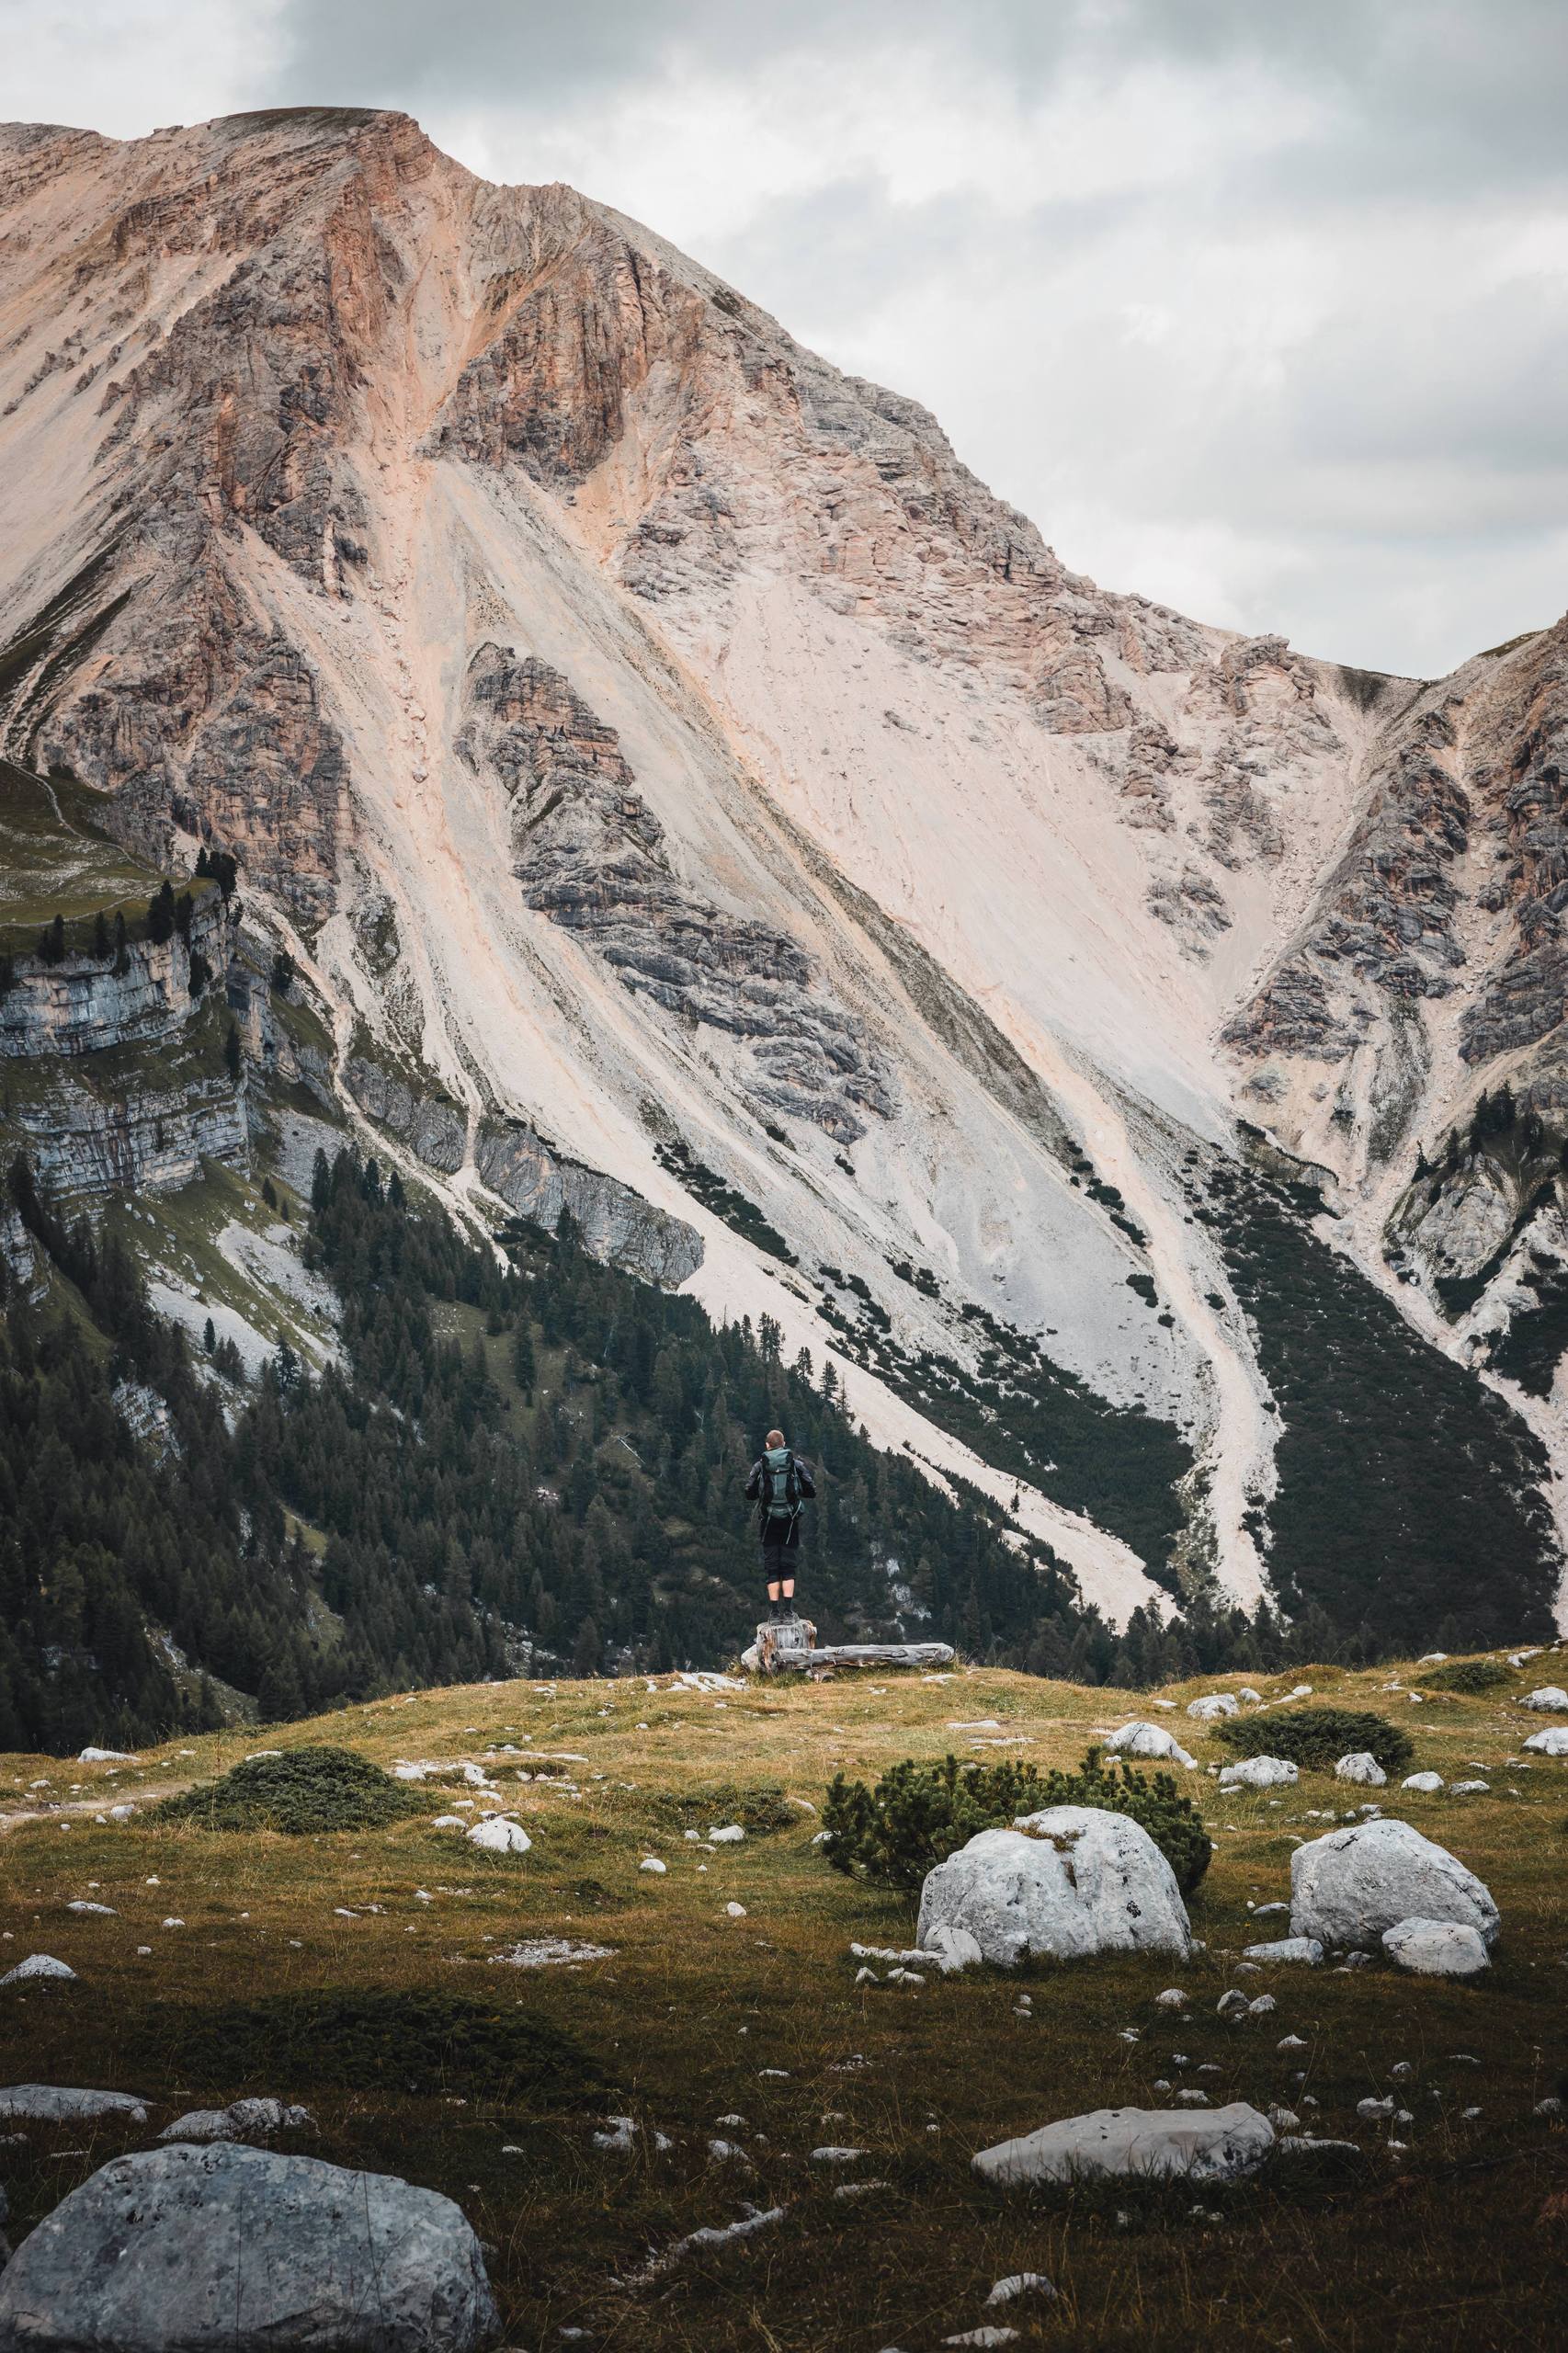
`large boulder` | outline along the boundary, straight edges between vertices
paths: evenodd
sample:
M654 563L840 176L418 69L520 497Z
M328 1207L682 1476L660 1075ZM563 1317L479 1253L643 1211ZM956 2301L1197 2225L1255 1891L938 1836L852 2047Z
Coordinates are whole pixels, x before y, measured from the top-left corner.
M1239 1700L1228 1692L1218 1692L1200 1697L1188 1703L1186 1711L1189 1718L1201 1722L1210 1722L1236 1716L1240 1711Z
M1138 2109L1103 2109L1064 2120L978 2153L972 2162L975 2172L997 2187L1013 2187L1098 2175L1180 2176L1198 2182L1235 2177L1254 2172L1275 2147L1275 2131L1267 2118L1246 2103L1236 2102L1207 2112L1150 2110Z
M222 2142L206 2147L177 2144L111 2161L69 2196L25 2240L0 2278L0 2353L472 2353L493 2341L499 2325L477 2239L459 2209L445 2197L391 2177Z
M1526 1708L1543 1712L1568 1712L1568 1691L1558 1686L1540 1687L1524 1697L1521 1703Z
M1121 1726L1109 1735L1106 1745L1110 1751L1135 1757L1176 1761L1187 1769L1195 1769L1196 1761L1165 1728L1143 1721L1136 1721Z
M1366 1786L1383 1786L1388 1777L1370 1751L1349 1752L1338 1759L1334 1768L1335 1777L1340 1780Z
M1011 1967L1028 1958L1073 1959L1110 1950L1159 1950L1187 1956L1192 1944L1187 1915L1172 1867L1149 1835L1129 1817L1095 1808L1064 1804L1019 1818L1015 1828L983 1831L927 1875L922 1891L916 1943L921 1947Z
M1447 1921L1435 1921L1413 1917L1402 1921L1382 1933L1382 1949L1396 1964L1415 1973L1463 1977L1476 1974L1490 1966L1486 1943L1475 1928Z
M1484 1884L1448 1851L1403 1821L1381 1818L1335 1830L1296 1849L1291 1859L1291 1931L1335 1946L1369 1945L1401 1922L1413 1918L1450 1922L1474 1929L1490 1948L1500 1927L1498 1910Z
M1568 1726L1551 1726L1529 1736L1523 1744L1525 1750L1551 1756L1568 1756Z
M1219 1778L1221 1789L1243 1788L1259 1790L1295 1785L1299 1779L1299 1768L1292 1760L1267 1756L1254 1756L1228 1764L1221 1768Z

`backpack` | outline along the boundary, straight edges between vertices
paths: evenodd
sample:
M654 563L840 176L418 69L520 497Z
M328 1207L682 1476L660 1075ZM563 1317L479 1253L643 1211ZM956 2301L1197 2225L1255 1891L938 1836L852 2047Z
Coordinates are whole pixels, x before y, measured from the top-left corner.
M801 1499L795 1458L790 1450L775 1449L764 1454L764 1513L768 1519L792 1518L798 1510ZM781 1466L777 1459L781 1454L784 1459Z

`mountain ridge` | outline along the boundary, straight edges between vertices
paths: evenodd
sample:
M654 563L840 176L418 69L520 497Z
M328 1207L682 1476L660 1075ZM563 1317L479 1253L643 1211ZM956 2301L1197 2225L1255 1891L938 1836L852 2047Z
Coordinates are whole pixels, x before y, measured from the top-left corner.
M769 1314L791 1347L833 1346L854 1408L876 1437L1005 1495L1119 1615L1172 1575L1108 1531L1038 1452L1027 1476L983 1441L1022 1360L987 1394L983 1318L1028 1340L1113 1438L1125 1415L1179 1429L1187 1458L1176 1583L1256 1598L1267 1578L1278 1415L1233 1275L1184 1196L1185 1158L1244 1159L1238 1115L1333 1179L1334 1234L1431 1345L1487 1372L1499 1291L1446 1319L1432 1227L1454 1240L1446 1191L1392 1265L1388 1233L1408 1208L1402 1157L1468 1114L1473 1076L1507 1071L1550 1120L1568 1108L1556 1077L1557 766L1562 630L1544 631L1435 683L1377 678L1096 588L966 470L927 412L804 353L767 313L640 226L562 187L494 188L439 154L407 116L307 108L95 145L89 132L0 133L21 156L0 264L0 425L20 524L0 578L2 747L27 770L78 777L119 841L176 872L208 842L240 857L249 922L290 958L330 1039L328 1086L461 1211L495 1216L577 1165L646 1203L663 1260L718 1315ZM1557 1179L1515 1237L1523 1254L1568 1263ZM1561 1409L1505 1391L1561 1466Z

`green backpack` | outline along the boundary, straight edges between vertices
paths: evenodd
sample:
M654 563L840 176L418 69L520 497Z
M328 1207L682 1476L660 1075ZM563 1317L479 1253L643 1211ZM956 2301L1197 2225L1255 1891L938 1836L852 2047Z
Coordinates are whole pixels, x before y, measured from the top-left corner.
M770 1449L764 1456L765 1516L770 1520L792 1518L798 1511L801 1498L795 1459L789 1449Z

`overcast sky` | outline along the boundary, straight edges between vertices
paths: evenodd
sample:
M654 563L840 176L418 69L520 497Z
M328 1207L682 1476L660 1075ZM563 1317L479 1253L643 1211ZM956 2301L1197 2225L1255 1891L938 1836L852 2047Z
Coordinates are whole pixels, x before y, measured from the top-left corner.
M925 401L978 473L1031 515L1070 564L1233 627L1283 629L1303 650L1429 676L1568 607L1568 10L1560 0L0 0L0 108L125 136L225 111L306 100L403 107L470 167L502 181L562 178L647 222L725 276L833 360Z

